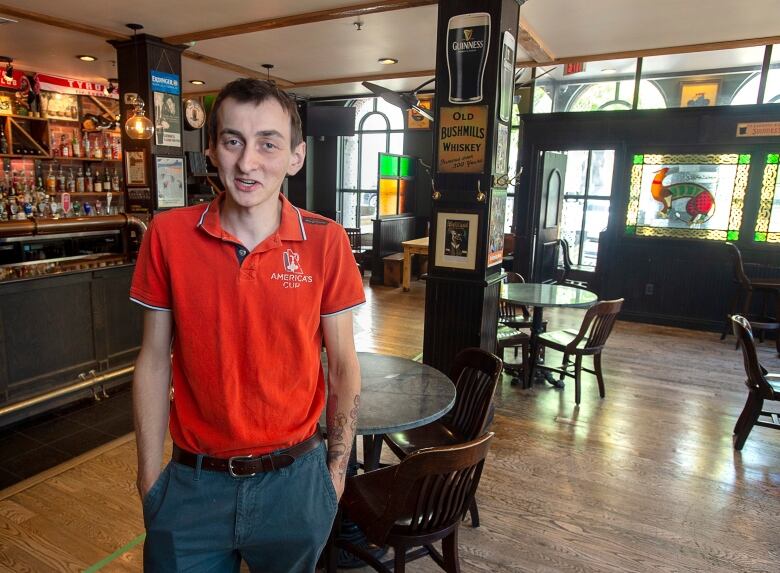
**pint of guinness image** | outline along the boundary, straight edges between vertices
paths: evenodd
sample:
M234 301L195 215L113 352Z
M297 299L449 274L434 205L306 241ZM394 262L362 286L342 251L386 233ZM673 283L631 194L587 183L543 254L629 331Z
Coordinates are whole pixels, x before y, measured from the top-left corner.
M447 60L449 75L449 102L459 104L481 102L483 98L482 86L489 45L491 21L489 13L482 12L458 15L451 17L448 23L447 44Z

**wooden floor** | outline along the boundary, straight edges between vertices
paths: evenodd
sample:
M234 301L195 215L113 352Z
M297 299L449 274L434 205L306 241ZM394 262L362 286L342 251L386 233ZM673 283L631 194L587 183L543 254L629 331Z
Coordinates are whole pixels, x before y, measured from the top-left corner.
M465 523L459 538L463 572L646 572L709 572L780 571L780 432L756 427L741 454L733 451L729 436L747 394L742 384L741 358L731 341L720 342L716 334L619 322L604 354L607 398L599 401L595 381L586 377L581 408L574 407L572 386L560 391L545 385L522 391L505 380L497 391L496 435L478 494L483 526L475 530ZM143 532L141 513L134 486L135 448L131 435L0 493L0 571L141 571L141 553L140 536ZM424 283L416 282L410 293L384 287L369 288L369 302L356 313L358 349L414 357L422 351ZM547 313L551 328L577 324L581 312ZM765 344L761 358L770 370L780 370L777 356ZM409 571L430 572L438 570L428 559L410 564Z

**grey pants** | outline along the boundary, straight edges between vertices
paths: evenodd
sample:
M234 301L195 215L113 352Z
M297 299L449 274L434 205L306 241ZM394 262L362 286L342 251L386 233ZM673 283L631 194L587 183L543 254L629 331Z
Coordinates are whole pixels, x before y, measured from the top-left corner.
M200 470L171 461L144 498L143 511L147 535L144 547L144 570L150 573L181 572L238 572L242 558L254 573L311 573L329 534L337 508L337 499L326 465L326 450L324 442L320 447L298 458L292 465L273 472L261 473L251 477L235 478L226 473Z

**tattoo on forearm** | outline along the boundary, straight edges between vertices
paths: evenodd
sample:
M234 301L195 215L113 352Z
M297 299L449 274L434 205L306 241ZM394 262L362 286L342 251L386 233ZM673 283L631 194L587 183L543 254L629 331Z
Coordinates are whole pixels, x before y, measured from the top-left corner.
M339 476L343 476L346 474L349 457L356 428L360 398L358 394L354 398L353 406L347 414L338 410L338 397L334 396L329 398L326 418L328 437L328 465L331 471Z

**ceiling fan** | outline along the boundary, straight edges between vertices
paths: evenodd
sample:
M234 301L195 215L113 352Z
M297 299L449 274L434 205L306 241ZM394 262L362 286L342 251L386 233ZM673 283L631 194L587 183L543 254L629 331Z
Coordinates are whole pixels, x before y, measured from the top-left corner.
M429 110L420 107L420 102L417 96L418 91L427 85L434 82L436 78L431 78L409 92L397 92L376 84L365 81L361 84L374 94L387 102L400 108L404 111L408 109L412 109L431 122L435 121Z

